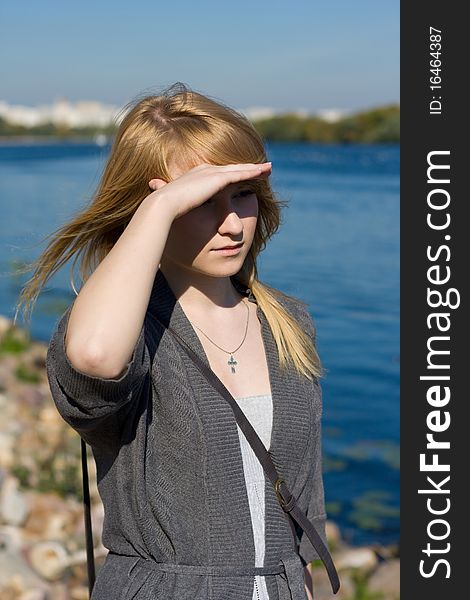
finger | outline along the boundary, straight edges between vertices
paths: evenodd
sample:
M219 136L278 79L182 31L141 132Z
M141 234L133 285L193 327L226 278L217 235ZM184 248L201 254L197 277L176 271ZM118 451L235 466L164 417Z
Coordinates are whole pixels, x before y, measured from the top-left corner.
M251 167L247 169L232 170L221 173L222 179L226 181L235 182L241 181L247 179L252 179L258 177L268 177L271 173L271 165L267 166L261 165L257 165Z
M215 166L221 171L240 171L238 170L244 171L248 170L249 171L263 171L268 170L273 167L271 162L266 162L264 163L246 163L226 165L221 165Z
M156 178L155 178L149 181L149 187L154 190L156 190L160 189L165 185L167 185L167 183L160 179Z

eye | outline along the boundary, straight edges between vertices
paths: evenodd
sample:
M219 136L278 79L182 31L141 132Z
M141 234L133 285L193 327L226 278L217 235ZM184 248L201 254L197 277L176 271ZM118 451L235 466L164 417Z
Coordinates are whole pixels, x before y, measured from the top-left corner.
M245 190L241 190L241 191L237 193L235 197L246 197L254 194L255 193L253 190L247 189ZM211 206L215 203L215 199L211 198L210 198L200 205L201 206Z

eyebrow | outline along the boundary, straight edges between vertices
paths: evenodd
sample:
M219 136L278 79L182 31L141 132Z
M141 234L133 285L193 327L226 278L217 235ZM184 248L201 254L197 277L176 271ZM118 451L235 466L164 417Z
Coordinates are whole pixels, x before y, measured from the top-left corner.
M244 181L236 182L229 184L225 187L231 186L234 186L233 191L239 190L241 188L247 185L247 184L251 184L252 185L253 180L246 180ZM212 198L216 198L223 190L222 190L210 197Z
M241 187L252 182L252 180L246 180L242 181L236 182L233 184L228 184L230 185L234 185L238 187Z

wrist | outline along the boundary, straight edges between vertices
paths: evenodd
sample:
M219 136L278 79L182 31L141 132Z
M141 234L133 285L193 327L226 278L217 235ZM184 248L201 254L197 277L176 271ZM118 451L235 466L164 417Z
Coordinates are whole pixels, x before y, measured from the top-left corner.
M170 196L166 195L163 190L158 190L146 197L140 206L144 205L144 210L148 210L152 212L152 214L156 212L162 217L162 216L169 221L169 226L177 217L177 211L175 205Z

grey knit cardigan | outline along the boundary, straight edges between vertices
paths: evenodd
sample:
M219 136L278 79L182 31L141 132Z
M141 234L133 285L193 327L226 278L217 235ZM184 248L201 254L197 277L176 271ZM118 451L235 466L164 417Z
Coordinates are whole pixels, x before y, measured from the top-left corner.
M175 329L210 366L198 337L160 269L155 278L142 330L125 373L118 379L107 379L86 375L72 366L65 352L64 339L72 303L61 317L49 343L46 364L50 389L59 414L90 445L96 463L98 490L105 509L102 542L109 552L97 575L91 600L251 600L254 574L265 575L270 600L305 600L304 565L319 556L297 524L298 538L294 547L291 527L268 478L265 485L266 549L264 567L255 567L254 540L235 416L225 399L211 386L170 333L154 318ZM290 367L287 374L279 371L277 346L264 313L257 307L269 370L273 407L273 429L269 451L277 470L326 544L321 444L322 393L318 379L309 380ZM315 328L306 304L291 296L281 295L279 299L315 342ZM253 293L231 278L236 289L256 304Z

